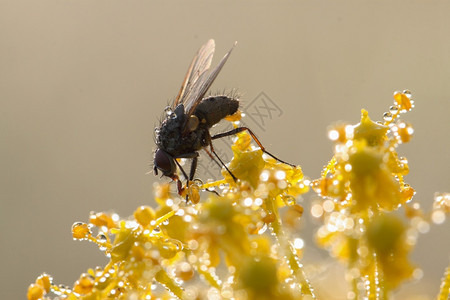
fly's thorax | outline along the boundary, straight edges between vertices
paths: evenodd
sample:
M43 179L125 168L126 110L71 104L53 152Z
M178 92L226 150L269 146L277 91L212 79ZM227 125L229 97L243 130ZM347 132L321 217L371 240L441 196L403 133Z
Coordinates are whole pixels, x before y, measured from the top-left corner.
M181 133L185 118L184 119L184 115L180 115L175 113L172 113L167 115L165 119L161 122L160 127L156 129L156 143L158 147L166 151L169 148L173 147L174 141L181 139Z
M185 121L186 115L182 115L184 116L168 117L162 122L160 127L157 129L156 142L158 148L165 151L174 157L178 157L180 155L197 151L204 147L206 144L206 140L207 128L204 126L200 126L195 130L191 132L186 132L184 128L186 124Z

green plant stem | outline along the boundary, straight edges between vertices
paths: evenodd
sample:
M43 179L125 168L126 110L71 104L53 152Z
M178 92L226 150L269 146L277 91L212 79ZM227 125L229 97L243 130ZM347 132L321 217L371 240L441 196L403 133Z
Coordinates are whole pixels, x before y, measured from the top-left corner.
M208 269L208 271L203 271L201 267L201 264L197 263L196 266L196 268L199 274L203 275L204 279L213 287L219 290L219 291L222 289L221 284L217 277L210 273Z
M387 295L384 283L382 271L380 271L379 266L378 259L374 251L372 254L373 261L374 259L374 264L373 273L369 275L369 288L368 290L367 299L372 300L388 300Z
M155 277L156 281L157 281L162 285L170 292L175 296L180 299L183 299L183 288L176 283L167 273L164 269L162 269L156 273Z
M265 200L266 204L267 210L275 216L275 221L271 223L271 228L277 239L281 247L285 252L288 259L289 265L298 283L300 283L303 294L310 295L316 300L312 287L306 278L304 273L303 266L299 261L298 257L294 252L291 245L287 240L283 231L281 222L278 211L274 204L276 199L273 197L269 197Z

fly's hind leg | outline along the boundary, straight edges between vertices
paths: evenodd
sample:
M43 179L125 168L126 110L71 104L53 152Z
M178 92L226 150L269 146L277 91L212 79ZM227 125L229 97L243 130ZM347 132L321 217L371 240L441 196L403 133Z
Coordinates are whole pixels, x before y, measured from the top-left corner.
M264 153L265 153L280 162L289 165L293 167L297 167L296 166L280 159L266 150L265 148L253 132L247 127L239 127L226 132L218 134L217 134L211 137L211 141L212 140L229 136L234 135L243 131L247 130L252 137Z

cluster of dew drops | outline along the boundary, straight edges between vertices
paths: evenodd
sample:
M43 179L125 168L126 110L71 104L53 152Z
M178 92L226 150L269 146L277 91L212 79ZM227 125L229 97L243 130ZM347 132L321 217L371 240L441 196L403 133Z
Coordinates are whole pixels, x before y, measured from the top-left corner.
M400 119L400 115L411 111L415 106L411 91L407 90L393 92L394 103L390 106L388 111L383 113L383 121L376 122L381 125L388 126L387 134L389 138L389 147L395 148L401 144L409 142L411 140L414 130L410 123ZM437 192L434 196L433 208L430 214L426 214L422 212L420 204L417 202L411 203L410 207L407 207L407 216L412 219L412 224L420 233L427 233L430 228L430 221L436 224L440 224L444 223L446 219L446 215L450 213L450 193L443 193ZM311 208L311 215L316 218L320 218L326 212L332 212L334 209L334 204L332 200L328 199L320 203L313 204ZM331 128L328 133L328 137L335 142L341 136L337 129ZM351 137L353 134L353 126L345 126L346 135ZM399 162L407 166L408 162L407 157L399 157Z
M385 122L383 125L389 126L388 134L392 134L395 138L395 139L399 144L408 142L411 138L414 132L412 125L402 120L397 120L400 114L404 114L414 108L414 101L412 98L411 92L409 90L405 90L401 92L398 91L394 93L394 105L390 106L389 111L383 114L383 119Z
M388 134L392 134L398 144L409 142L414 132L414 130L411 124L402 120L397 120L400 114L404 114L414 108L414 101L411 93L408 89L401 92L398 91L394 93L394 105L390 106L389 111L383 114L384 125L389 126ZM412 210L415 211L413 220L413 224L417 223L415 227L422 233L427 233L430 228L428 221L432 221L435 224L441 224L445 222L446 214L450 213L450 193L435 193L431 214L427 216L422 212L420 210L420 204L416 202L412 204ZM401 163L407 164L408 162L406 158L400 157L399 159Z

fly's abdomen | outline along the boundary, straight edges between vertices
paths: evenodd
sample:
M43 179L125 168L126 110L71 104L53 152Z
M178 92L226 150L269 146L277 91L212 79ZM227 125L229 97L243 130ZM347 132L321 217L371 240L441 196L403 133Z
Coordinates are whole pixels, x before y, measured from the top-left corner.
M232 114L236 113L239 107L239 101L236 99L230 98L226 96L212 96L204 99L198 104L194 112L195 115L199 118L200 122L204 122L209 128L227 116L234 115Z

